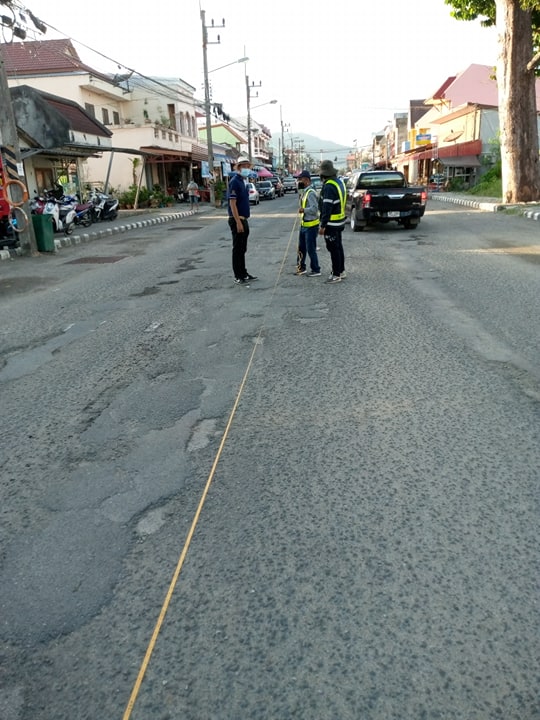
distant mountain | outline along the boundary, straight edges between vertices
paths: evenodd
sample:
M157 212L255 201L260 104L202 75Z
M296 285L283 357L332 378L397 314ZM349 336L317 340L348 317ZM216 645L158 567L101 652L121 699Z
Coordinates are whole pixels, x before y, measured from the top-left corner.
M300 144L304 144L304 151L306 155L310 155L317 163L323 160L331 160L338 165L345 165L346 156L351 152L351 146L346 146L305 133L298 132L293 135L295 148ZM272 130L272 144L276 153L280 144L277 140L281 140L281 130ZM285 147L291 147L290 133L284 133L284 139Z

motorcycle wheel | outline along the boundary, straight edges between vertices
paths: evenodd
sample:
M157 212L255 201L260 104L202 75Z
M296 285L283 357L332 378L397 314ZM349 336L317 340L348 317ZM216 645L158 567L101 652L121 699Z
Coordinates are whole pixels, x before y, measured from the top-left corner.
M91 212L87 212L82 218L81 217L80 224L85 227L89 227L93 222L93 220Z
M66 224L64 228L64 234L66 235L70 235L73 233L74 229L74 223L72 222L67 224Z

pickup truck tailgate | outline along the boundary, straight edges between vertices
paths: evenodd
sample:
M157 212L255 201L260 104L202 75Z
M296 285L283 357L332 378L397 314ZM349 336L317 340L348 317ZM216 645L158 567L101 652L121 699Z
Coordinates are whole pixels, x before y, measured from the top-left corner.
M421 206L421 193L417 192L412 192L405 189L395 189L397 190L373 191L370 192L371 198L369 205L374 211L407 211Z

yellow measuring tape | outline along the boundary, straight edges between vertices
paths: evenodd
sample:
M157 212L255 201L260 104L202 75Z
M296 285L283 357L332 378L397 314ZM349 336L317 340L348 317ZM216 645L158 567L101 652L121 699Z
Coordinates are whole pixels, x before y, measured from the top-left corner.
M234 417L250 372L261 336L265 326L264 318L260 328L230 414L219 446L195 513L163 603L134 685L127 705L123 715L123 720L129 720L142 685L143 680L165 618L184 563L207 496L229 433ZM290 248L293 236L295 232L298 218L296 217L272 292L270 303L272 303Z

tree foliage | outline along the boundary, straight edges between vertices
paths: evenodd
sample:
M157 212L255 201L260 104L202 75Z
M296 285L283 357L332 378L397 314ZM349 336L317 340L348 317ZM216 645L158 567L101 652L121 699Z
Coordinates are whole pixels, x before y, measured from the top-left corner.
M496 7L495 0L444 0L446 4L454 8L451 12L451 16L458 20L473 20L480 19L481 24L485 27L490 27L496 25ZM532 35L534 52L540 51L540 4L539 0L521 0L520 4L523 9L531 10Z

